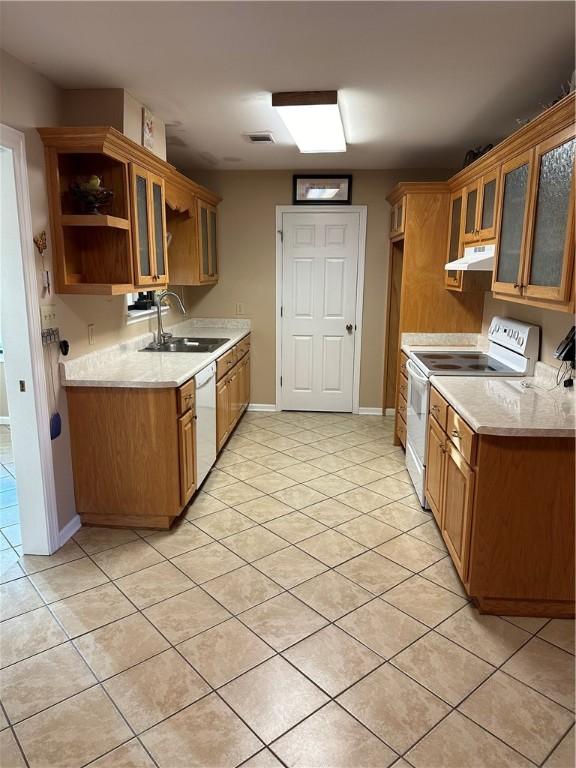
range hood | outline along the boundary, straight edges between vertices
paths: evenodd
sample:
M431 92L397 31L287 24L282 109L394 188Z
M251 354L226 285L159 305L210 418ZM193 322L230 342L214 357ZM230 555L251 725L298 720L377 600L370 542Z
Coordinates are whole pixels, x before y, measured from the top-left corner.
M495 243L476 245L465 248L463 257L459 259L449 262L445 266L446 271L493 271L495 255Z

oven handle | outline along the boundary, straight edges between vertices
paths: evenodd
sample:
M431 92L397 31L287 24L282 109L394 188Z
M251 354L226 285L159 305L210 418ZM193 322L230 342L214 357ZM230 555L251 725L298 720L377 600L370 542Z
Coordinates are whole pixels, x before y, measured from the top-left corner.
M428 378L424 375L420 371L413 362L412 360L408 359L406 362L406 367L410 375L420 382L425 384L428 382Z

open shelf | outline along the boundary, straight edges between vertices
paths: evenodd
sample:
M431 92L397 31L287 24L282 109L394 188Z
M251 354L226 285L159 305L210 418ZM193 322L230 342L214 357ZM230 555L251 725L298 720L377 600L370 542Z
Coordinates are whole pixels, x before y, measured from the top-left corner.
M127 230L131 227L129 220L124 218L102 214L64 214L61 218L62 226L89 227L108 227L118 229Z

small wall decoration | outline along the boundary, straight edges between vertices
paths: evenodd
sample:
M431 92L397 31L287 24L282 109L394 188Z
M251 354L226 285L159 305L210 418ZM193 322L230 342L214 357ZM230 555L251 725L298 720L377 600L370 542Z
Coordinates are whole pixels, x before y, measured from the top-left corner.
M352 194L352 175L293 175L293 204L302 205L350 205Z
M142 143L145 148L152 150L154 145L154 118L152 113L145 107L142 108Z

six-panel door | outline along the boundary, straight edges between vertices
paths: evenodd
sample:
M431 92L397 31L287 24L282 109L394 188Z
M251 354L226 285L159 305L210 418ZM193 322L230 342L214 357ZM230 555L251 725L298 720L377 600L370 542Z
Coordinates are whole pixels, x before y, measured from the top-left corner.
M360 218L358 213L290 213L283 214L282 365L282 407L287 410L352 411L353 401L355 327Z

